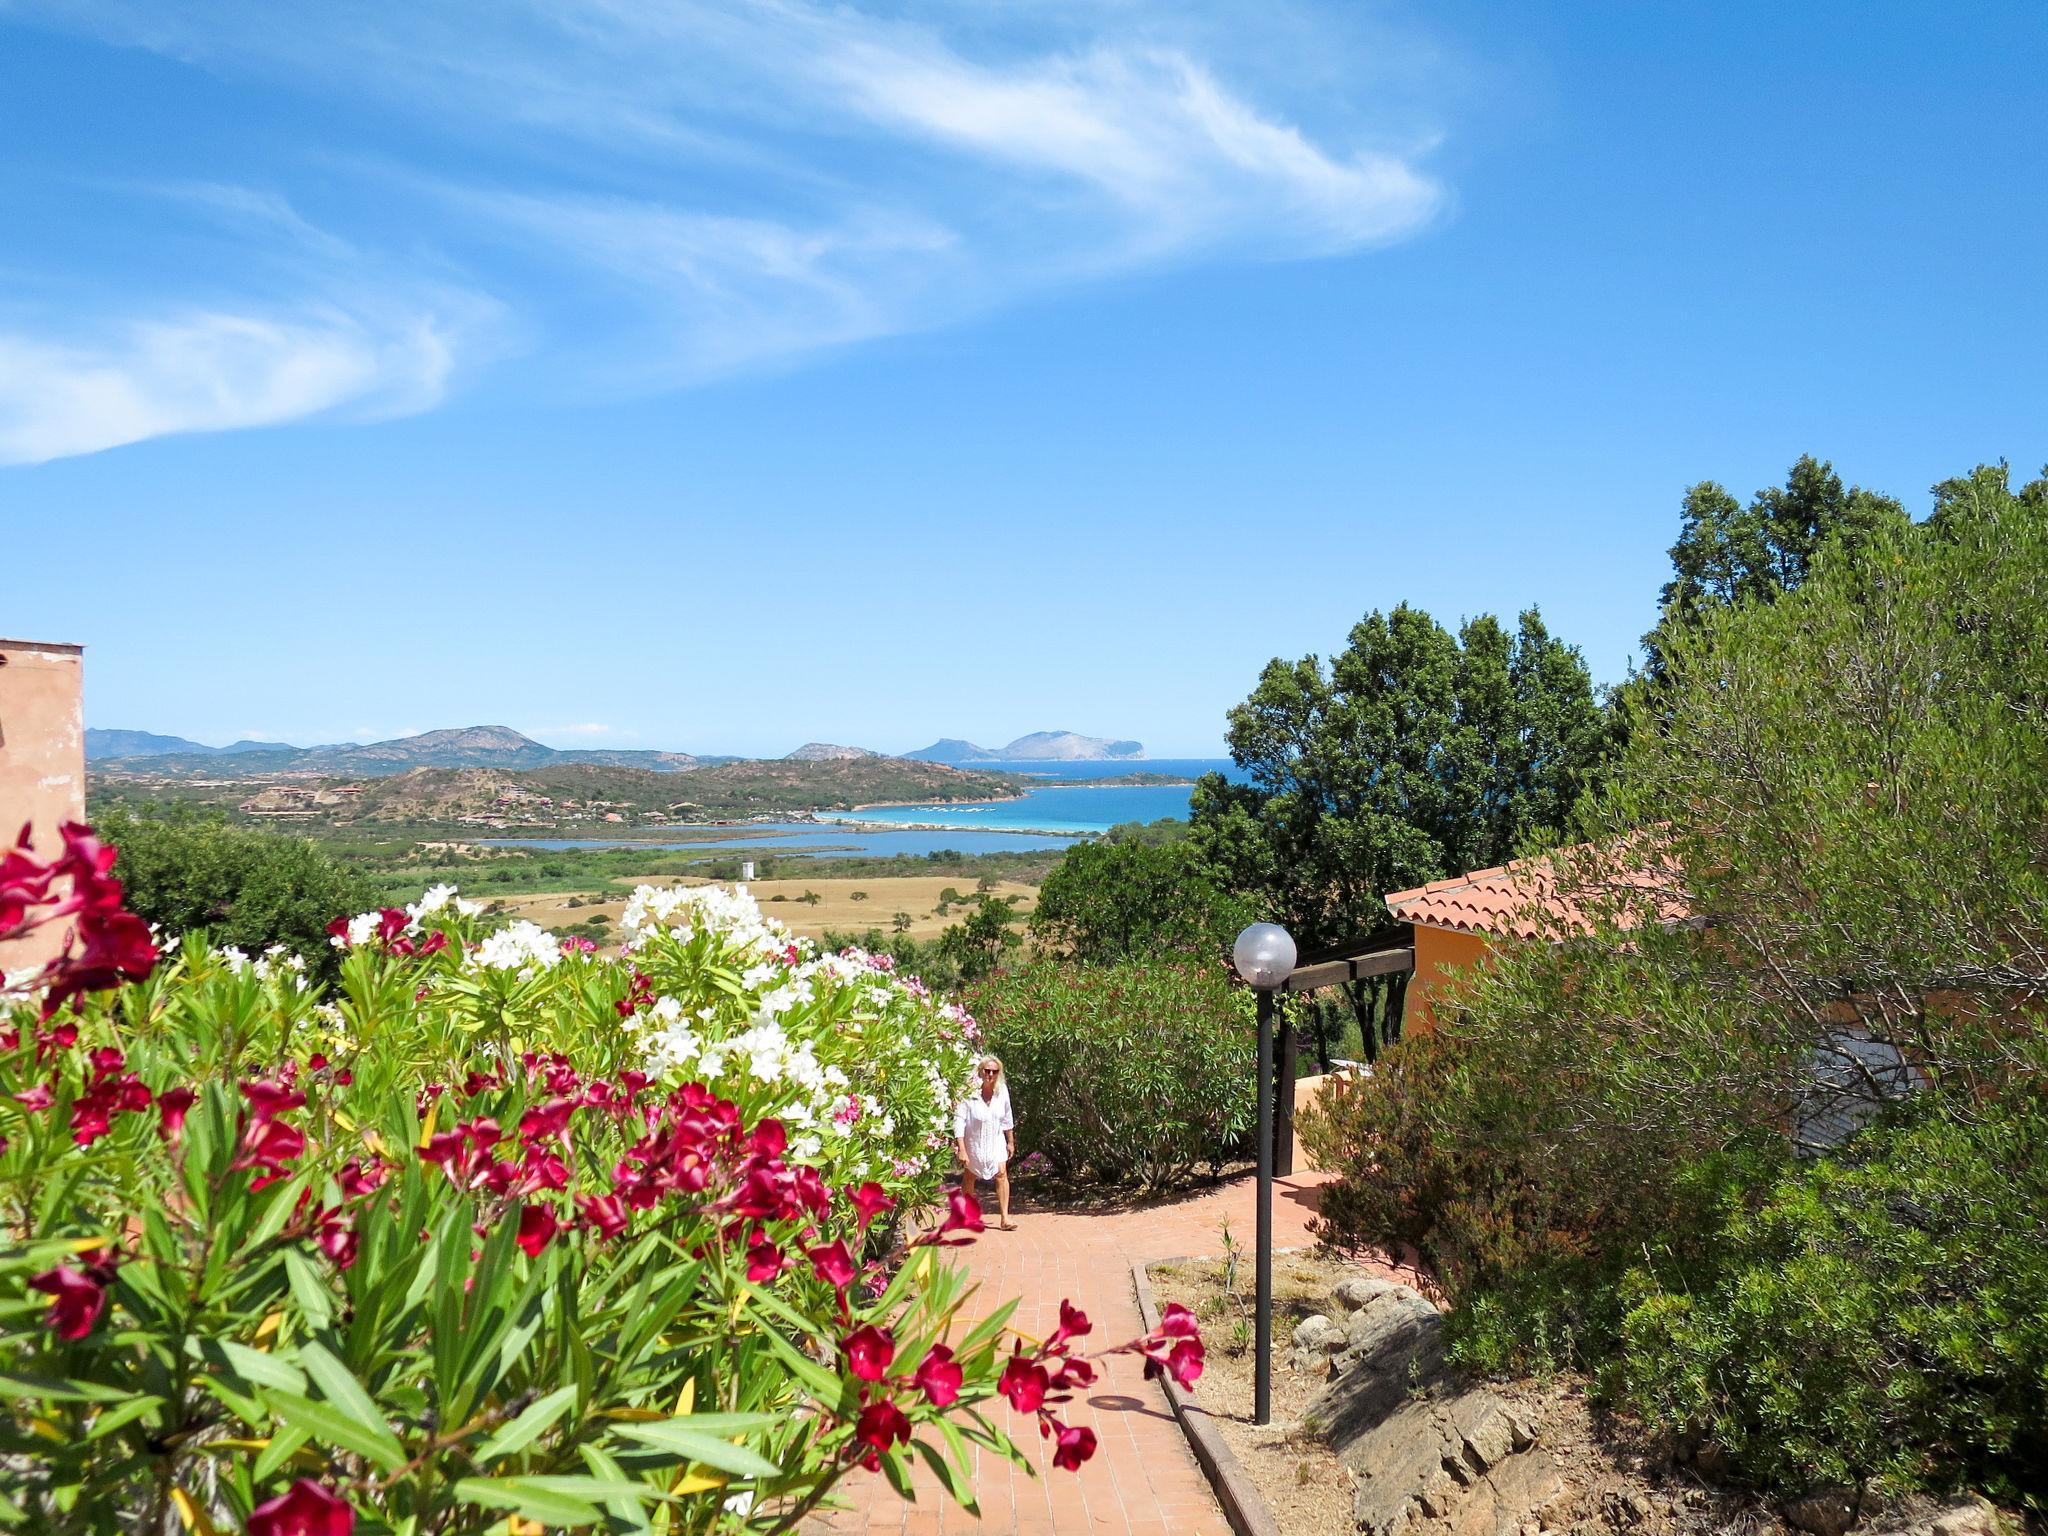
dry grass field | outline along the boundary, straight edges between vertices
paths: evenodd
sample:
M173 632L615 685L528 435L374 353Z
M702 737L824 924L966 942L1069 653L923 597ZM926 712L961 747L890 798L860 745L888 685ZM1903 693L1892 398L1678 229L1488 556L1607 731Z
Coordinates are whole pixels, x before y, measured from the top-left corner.
M785 922L797 934L817 938L826 930L863 931L871 927L892 933L896 913L908 913L911 937L928 940L964 918L977 893L975 880L959 875L845 879L779 879L752 882L748 887L767 914ZM519 915L546 927L566 927L602 915L616 926L634 880L627 879L607 891L567 892L498 897ZM1014 897L1013 909L1027 916L1036 904L1037 888L1023 883L1002 881L990 892L1002 901ZM945 916L938 911L942 897L950 888L959 899ZM703 884L708 882L691 878L663 877L662 883ZM805 900L807 893L819 898L814 902Z

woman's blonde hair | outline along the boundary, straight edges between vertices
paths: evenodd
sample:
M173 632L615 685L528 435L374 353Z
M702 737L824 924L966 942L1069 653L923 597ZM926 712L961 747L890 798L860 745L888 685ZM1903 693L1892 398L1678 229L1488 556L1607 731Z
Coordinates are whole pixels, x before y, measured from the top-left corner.
M977 1071L992 1065L996 1068L999 1084L1006 1086L1006 1071L1000 1059L992 1054L984 1054L976 1063Z

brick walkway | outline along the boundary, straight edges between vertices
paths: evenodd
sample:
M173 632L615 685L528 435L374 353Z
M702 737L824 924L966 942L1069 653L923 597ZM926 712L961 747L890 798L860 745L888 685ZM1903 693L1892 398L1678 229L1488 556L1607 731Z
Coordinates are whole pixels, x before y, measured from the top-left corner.
M1124 1355L1102 1363L1108 1368L1089 1395L1071 1405L1070 1422L1091 1424L1099 1440L1097 1454L1078 1475L1051 1468L1049 1443L998 1399L990 1403L990 1415L1028 1449L1036 1477L979 1451L973 1481L984 1515L979 1521L954 1505L920 1462L914 1504L902 1501L878 1475L858 1473L846 1485L853 1507L814 1518L805 1529L816 1533L887 1532L918 1536L966 1532L1114 1536L1229 1536L1229 1528L1157 1385L1143 1380L1141 1359ZM1254 1239L1254 1180L1247 1175L1202 1195L1113 1214L1015 1211L1016 1232L987 1231L975 1244L951 1251L965 1261L990 1304L1022 1296L1015 1325L1041 1338L1055 1329L1062 1296L1084 1309L1094 1326L1087 1344L1107 1348L1142 1332L1130 1272L1135 1262L1221 1252L1220 1224L1227 1216L1233 1237L1249 1249ZM1322 1174L1307 1173L1275 1181L1275 1247L1303 1245Z

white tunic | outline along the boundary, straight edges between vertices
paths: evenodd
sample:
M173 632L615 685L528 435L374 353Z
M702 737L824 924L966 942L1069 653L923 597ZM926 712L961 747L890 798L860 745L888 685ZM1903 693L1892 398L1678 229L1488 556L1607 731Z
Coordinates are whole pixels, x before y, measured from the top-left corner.
M985 1099L977 1087L956 1108L955 1124L956 1138L964 1141L968 1165L975 1178L992 1179L1007 1160L1008 1153L1005 1133L1015 1129L1007 1086L999 1087L993 1099Z

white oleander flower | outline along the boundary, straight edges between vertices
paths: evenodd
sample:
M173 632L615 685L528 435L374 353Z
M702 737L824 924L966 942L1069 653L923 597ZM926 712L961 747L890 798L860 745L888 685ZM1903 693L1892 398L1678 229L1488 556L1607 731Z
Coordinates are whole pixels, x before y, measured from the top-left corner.
M457 895L457 887L451 883L442 883L430 886L417 901L406 908L407 913L415 920L441 910Z
M488 936L470 956L467 963L472 968L518 971L522 979L556 964L561 958L560 945L554 936L530 921L521 919Z

